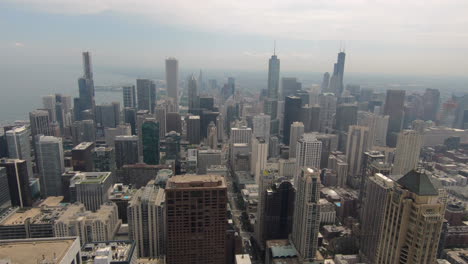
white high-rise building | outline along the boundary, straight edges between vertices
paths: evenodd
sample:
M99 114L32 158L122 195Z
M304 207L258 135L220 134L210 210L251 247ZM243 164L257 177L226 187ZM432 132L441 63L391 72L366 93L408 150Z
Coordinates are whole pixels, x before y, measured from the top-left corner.
M269 115L266 115L262 113L259 115L255 115L253 118L253 133L255 137L261 137L265 139L269 139L270 133L270 127L271 119Z
M28 173L29 177L33 178L32 162L30 142L29 138L30 136L30 131L25 125L20 127L16 127L6 132L6 136L8 151L8 157L14 159L21 159L26 161L27 165Z
M358 126L365 126L369 127L368 147L370 148L374 146L386 146L386 140L388 127L389 117L388 115L385 116L371 113L369 112L361 112L361 110L358 114Z
M246 126L242 126L240 127L235 127L231 128L230 138L231 144L240 143L245 143L250 144L252 136L252 129Z
M54 95L47 95L42 98L43 102L43 107L49 111L49 117L52 122L53 122L57 121L56 116L56 96Z
M65 169L64 166L64 155L62 142L61 138L49 136L39 136L36 142L36 153L37 158L36 162L40 173L40 178L41 192L45 197L50 196L59 196L63 195L62 188L62 175Z
M294 183L297 183L297 178L303 167L320 168L322 142L318 140L315 133L306 133L298 140L296 148L296 172L294 178L295 179Z
M318 243L318 237L320 222L319 188L320 182L320 171L315 168L305 168L304 166L301 170L296 187L296 197L295 204L291 237L291 241L294 245L299 254L299 259L301 263L311 261L314 259L317 251Z
M289 157L291 158L295 158L296 156L296 151L297 141L304 133L304 124L301 122L293 122L290 128L290 138L289 143L290 141L289 148Z
M157 187L153 179L144 187L138 190L133 196L128 206L128 214L129 238L135 241L136 247L138 257L148 257L155 258L159 257L165 253L165 243L166 239L165 222L165 194L164 189Z
M251 174L253 174L256 182L259 183L260 176L262 171L265 167L267 162L268 150L268 142L262 138L253 138L252 141L251 163Z
M174 102L178 107L178 63L177 59L173 58L169 58L165 60L166 72L166 85L167 93L168 97L173 98Z
M362 165L362 160L364 152L368 150L368 144L369 127L351 125L348 130L348 135L346 148L346 152L347 162L349 166L348 169L348 177L355 177L361 175Z
M413 169L416 169L418 165L420 153L422 146L422 135L416 131L412 130L405 130L399 133L397 143L394 164L392 170L392 174L397 175L404 175Z

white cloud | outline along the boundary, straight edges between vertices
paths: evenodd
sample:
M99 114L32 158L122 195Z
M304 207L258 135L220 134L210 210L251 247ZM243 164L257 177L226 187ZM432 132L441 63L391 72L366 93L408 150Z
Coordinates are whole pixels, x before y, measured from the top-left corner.
M259 34L275 37L284 37L300 39L321 40L383 40L399 42L425 42L427 45L458 42L468 43L468 15L468 0L413 0L409 1L397 0L250 0L203 0L199 1L183 0L31 0L14 0L37 10L54 13L75 14L96 14L108 11L117 13L143 16L161 23L193 28L206 31L224 31Z

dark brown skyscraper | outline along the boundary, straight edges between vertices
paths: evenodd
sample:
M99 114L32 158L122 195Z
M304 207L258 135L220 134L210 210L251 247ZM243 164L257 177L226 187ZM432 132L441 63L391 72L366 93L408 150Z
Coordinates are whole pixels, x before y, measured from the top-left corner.
M384 115L389 115L389 120L387 136L387 145L391 147L396 147L396 139L398 132L400 132L402 128L402 124L404 115L404 111L405 91L403 90L387 90L386 99L384 107Z
M217 175L187 175L174 176L168 180L166 190L166 202L167 206L166 215L167 239L167 247L166 260L168 264L185 264L189 263L198 264L220 264L225 262L225 249L227 225L227 192L226 183L224 177Z
M83 142L73 148L72 151L72 162L73 170L76 171L87 172L91 172L95 169L92 167L94 167L92 151L94 148L94 143L92 142Z

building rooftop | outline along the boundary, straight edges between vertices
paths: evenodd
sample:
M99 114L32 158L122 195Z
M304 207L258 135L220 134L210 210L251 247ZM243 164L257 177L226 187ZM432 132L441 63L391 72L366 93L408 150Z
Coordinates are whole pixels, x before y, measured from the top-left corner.
M29 239L0 240L0 259L9 259L11 264L26 264L49 263L62 263L61 261L69 250L76 242L79 246L78 238L72 237L74 238L51 238Z
M135 241L106 241L104 242L86 243L82 248L81 252L82 256L82 264L90 264L97 263L98 258L101 261L98 263L118 263L126 261L130 262L134 255L135 245ZM109 262L102 262L106 260Z
M412 170L398 180L397 183L401 185L405 188L414 193L421 196L434 196L438 195L438 192L433 185L426 174L420 171Z
M81 143L74 147L73 150L83 150L88 148L94 145L94 143L92 142L81 142Z
M98 184L104 182L111 174L111 172L79 172L74 176L72 180L74 184Z
M238 254L236 255L235 256L236 260L235 263L238 264L250 264L252 263L250 258L249 254Z
M224 177L217 175L211 174L201 175L187 174L185 175L179 175L171 177L168 181L167 185L167 189L190 188L205 188L222 187L226 187L226 183Z
M28 209L19 209L15 212L4 218L0 223L2 225L23 225L26 220L30 220L30 224L37 224L52 223L62 215L66 211L66 206L64 206L60 203L64 197L60 196L58 197L49 197L40 204L39 207L36 207Z

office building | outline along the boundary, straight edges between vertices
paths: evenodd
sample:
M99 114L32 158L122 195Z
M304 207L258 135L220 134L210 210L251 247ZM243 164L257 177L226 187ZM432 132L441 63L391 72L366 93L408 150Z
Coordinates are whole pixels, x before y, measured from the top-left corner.
M200 150L198 151L197 160L197 174L206 174L207 169L211 166L214 165L222 165L222 154L221 150Z
M56 237L79 237L80 241L82 245L86 243L93 242L113 240L120 226L121 222L118 217L117 205L113 203L107 203L102 205L100 209L95 212L91 212L86 210L83 204L79 203L68 205L66 211L62 213L54 223L54 232Z
M33 203L32 194L29 181L30 179L27 168L27 162L23 160L15 159L0 159L0 168L5 168L5 172L8 180L7 187L9 192L9 196L11 200L11 205L21 207L30 207Z
M143 162L149 165L155 165L159 164L160 158L160 145L159 128L160 130L159 124L155 119L151 118L147 118L143 123L141 127L141 133L139 134L141 138L143 151L142 149L143 158Z
M266 115L262 113L253 117L253 133L255 137L261 137L265 139L269 139L270 135L270 127L271 119L269 115Z
M320 110L319 114L320 132L324 133L331 132L333 128L334 120L336 112L337 101L337 97L332 93L324 93L319 95L319 102Z
M320 128L320 107L319 105L315 105L311 106L307 105L301 108L300 112L300 116L299 120L304 124L304 131L307 133L314 132L318 132Z
M178 175L170 178L167 183L166 192L166 202L167 206L166 213L167 243L166 262L173 264L198 263L215 264L224 263L226 256L226 250L225 245L226 241L227 221L227 189L224 177L217 175ZM198 217L191 217L195 215Z
M77 263L81 263L80 243L78 237L69 237L65 238L38 238L30 239L4 240L0 241L0 255L2 259L2 263L17 263L26 264L49 263L66 264Z
M201 124L200 120L200 116L189 115L186 122L187 130L187 140L190 144L199 145L201 140L200 129Z
M264 241L275 239L287 239L292 230L293 215L294 211L295 191L290 181L281 181L273 184L268 187L265 194L264 208L263 227Z
M265 103L264 112L271 117L271 120L277 120L277 113L278 109L277 106L279 98L279 85L280 65L280 61L274 53L269 60L268 74L267 93L267 99Z
M318 140L322 142L321 155L320 168L326 168L328 163L328 158L332 152L336 151L338 148L338 136L335 134L327 134L317 133L316 136Z
M168 132L173 131L177 132L178 133L182 133L182 123L181 118L179 113L173 112L168 112L166 115L166 129Z
M82 52L83 62L83 76L78 79L79 97L74 99L75 103L74 106L75 120L79 121L87 119L94 119L95 103L95 92L91 62L91 56L89 52Z
M94 171L93 164L93 156L92 152L94 148L95 144L92 142L83 142L76 146L72 149L72 162L73 170L75 171L90 172Z
M131 185L136 188L144 187L150 180L154 179L158 172L163 169L173 169L168 165L150 165L142 163L136 163L138 164L125 165L118 171L117 176L118 181L126 185Z
M195 114L197 112L194 110L199 109L199 101L198 86L196 78L194 76L192 74L188 81L188 105L189 113Z
M321 90L322 94L324 92L328 92L329 85L330 79L330 74L327 72L325 72L323 76L323 79L321 85Z
M241 127L235 127L231 128L230 136L230 140L231 144L242 143L250 144L252 136L252 129L249 127L243 126L239 126Z
M131 135L136 135L136 126L137 120L136 113L136 108L128 108L126 106L123 110L123 120L125 124L129 124L131 127Z
M319 168L321 159L322 142L317 139L316 134L310 133L306 133L298 140L296 148L296 171L294 176L295 180L300 173L302 168L305 167Z
M316 254L318 247L318 238L320 222L319 192L320 178L320 173L317 169L302 167L299 175L297 179L296 195L294 209L293 223L291 237L291 241L298 252L301 261L311 261L315 259Z
M50 124L49 114L47 111L43 110L36 110L29 113L30 127L31 131L31 135L33 138L33 142L35 136L40 134L50 136L52 136L52 132Z
M329 91L337 96L341 96L343 92L344 88L343 80L344 74L345 58L346 54L342 51L341 50L338 54L337 63L334 64L334 70L329 82Z
M59 196L63 195L62 190L62 184L61 179L65 169L64 162L64 156L62 138L40 135L37 139L36 144L37 158L36 163L38 167L40 176L41 191L43 197L54 196Z
M73 122L72 127L72 137L73 145L77 145L81 143L82 142L95 142L96 140L96 131L95 124L94 120L84 120L80 121L77 121Z
M155 118L159 125L159 137L160 139L164 138L167 132L171 132L166 130L166 109L162 106L157 106L155 110Z
M338 131L343 132L347 132L349 128L349 126L358 124L357 123L357 105L355 104L340 104L337 106L335 119L336 119L335 125L335 129Z
M438 121L438 120L437 116L440 105L440 91L437 89L426 88L425 92L423 95L423 120L428 121Z
M301 105L301 100L299 97L295 96L289 96L285 98L284 111L283 133L283 142L287 145L289 145L291 125L296 121L299 121L300 117Z
M136 82L137 94L138 110L146 110L150 113L153 113L156 103L156 87L155 83L151 80L147 79L137 79Z
M383 114L389 116L389 119L387 135L387 142L386 144L390 147L395 147L397 134L401 131L403 123L404 110L405 92L404 90L387 90Z
M123 92L123 107L126 108L137 108L136 97L136 90L134 85L130 86L125 86L122 88Z
M298 79L297 78L289 77L284 77L281 79L282 83L282 101L286 97L295 95L297 91L302 89L302 84L296 80Z
M166 82L166 84L167 96L173 99L176 105L178 106L178 60L174 58L169 58L165 60Z
M268 157L271 158L275 158L279 156L279 141L278 137L274 136L271 136L269 140L269 144Z
M166 206L164 189L156 185L154 180L151 180L146 186L139 189L133 196L128 206L128 214L129 238L135 242L138 257L146 257L155 258L163 256L165 253L166 241L166 231L165 210Z
M115 154L116 168L119 169L124 165L129 164L134 164L138 163L138 136L116 136L115 139Z
M412 170L397 181L396 184L389 193L388 204L385 209L382 226L382 232L378 249L376 253L376 263L386 264L401 263L415 264L430 263L435 263L438 246L444 215L445 205L443 201L444 197L440 197L439 193L435 188L426 174L419 171Z
M128 124L121 124L114 128L104 128L104 134L105 144L110 147L114 147L115 145L115 138L118 136L123 136L130 135L132 134L131 130L131 126Z
M296 154L296 147L298 139L304 134L304 124L301 122L293 122L290 128L289 150L289 158L295 158Z
M12 206L11 197L9 187L9 181L8 176L6 168L0 166L0 214L1 214L6 210Z
M96 120L98 127L103 128L113 128L117 127L120 123L120 103L116 102L111 102L113 103L109 103L98 105L96 107Z
M376 253L379 247L380 237L381 234L385 210L389 203L389 193L394 185L394 181L380 173L370 176L367 181L366 190L366 199L362 211L362 234L360 240L360 254L370 263L376 263Z
M261 173L257 179L255 180L258 185L258 190L255 190L258 192L257 207L255 217L255 221L254 232L255 238L260 248L263 249L264 247L265 236L264 231L264 223L265 209L264 204L265 206L266 193L267 189L272 185L276 178L278 178L278 174L276 170L270 169L264 169Z
M165 137L165 148L166 146L165 152L165 156L166 160L178 160L180 157L181 146L180 141L181 143L181 138L180 134L174 131L170 131L172 132L167 133Z
M114 148L108 147L95 147L92 152L93 156L93 165L94 171L99 172L111 172L115 173L116 167L115 155L115 151Z
M28 172L29 177L33 177L31 149L30 140L30 131L26 126L16 127L12 129L5 132L8 149L8 157L14 159L20 159L25 160L27 164Z
M109 198L108 195L112 186L114 183L114 177L111 172L76 172L76 174L71 178L70 183L70 192L77 197L75 199L71 199L83 203L86 209L94 212L98 210L102 204L107 203Z
M369 127L356 126L354 125L349 127L347 143L346 148L346 156L347 162L349 166L348 176L352 178L357 178L355 177L361 176L362 170L362 164L364 152L368 150L368 145Z
M388 128L389 116L383 116L368 112L359 112L358 125L361 126L367 126L369 129L369 133L368 144L369 148L375 146L379 146L383 147L386 146L386 140Z
M252 141L252 150L250 160L251 158L251 163L250 167L251 171L251 174L254 175L255 181L258 183L262 173L265 168L267 162L268 148L268 142L267 142L262 138L253 138Z
M398 138L395 156L394 164L392 170L392 174L397 175L404 175L410 171L418 167L420 153L422 146L422 135L418 131L410 130L404 130L399 133Z
M56 115L56 100L55 95L49 95L42 97L43 107L43 109L47 110L49 114L49 120L52 122L57 122Z

